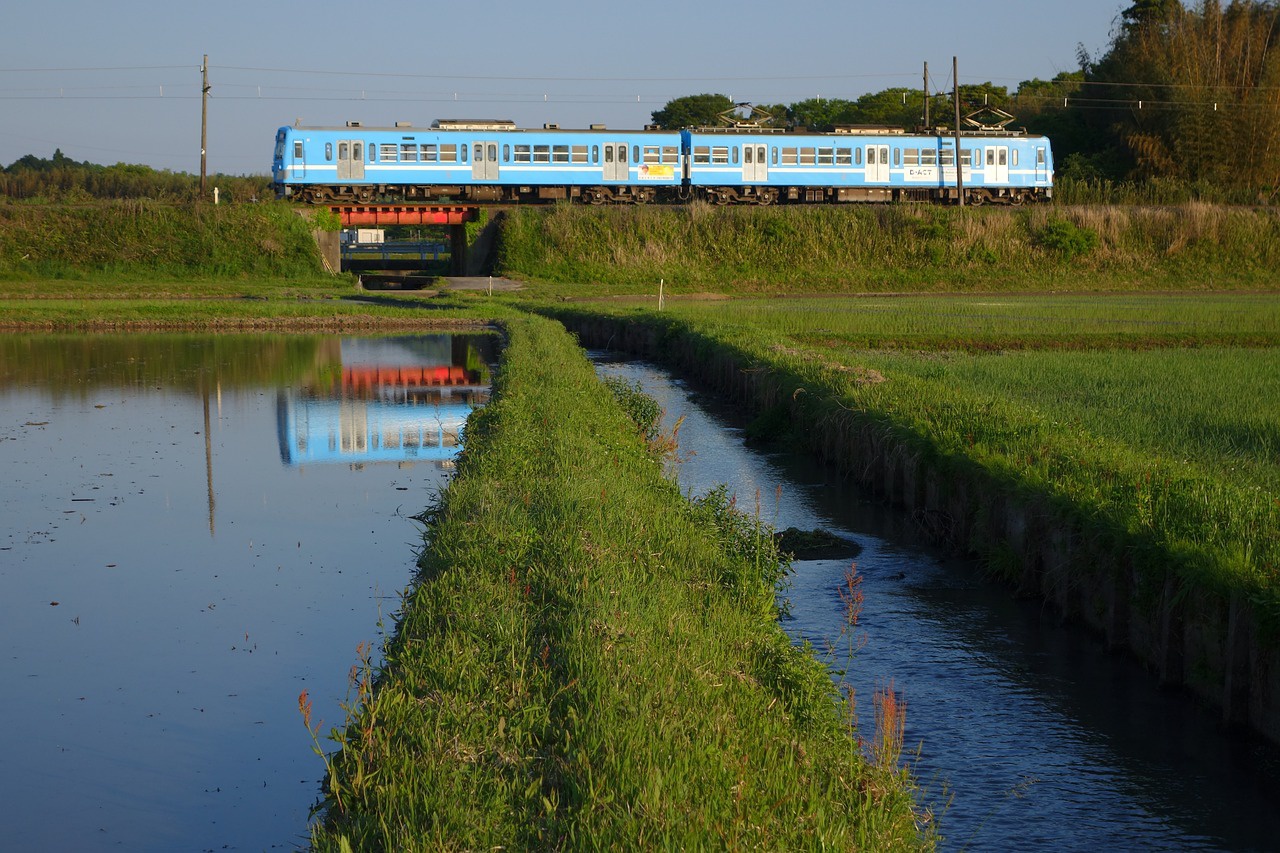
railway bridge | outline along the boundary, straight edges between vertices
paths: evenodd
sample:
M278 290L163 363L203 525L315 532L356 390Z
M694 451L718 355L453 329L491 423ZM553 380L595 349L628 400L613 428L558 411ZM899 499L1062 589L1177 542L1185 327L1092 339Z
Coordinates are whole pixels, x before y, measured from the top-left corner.
M476 206L428 204L331 204L328 209L340 219L343 228L433 225L449 227L449 240L450 274L460 276L481 274L492 244L492 232L487 228L472 248L467 245L465 223L479 221L480 208ZM378 269L376 263L348 262L338 250L337 256L326 258L334 270ZM397 263L384 268L405 270L405 263ZM501 211L494 211L493 221L501 215ZM422 253L421 259L424 263L426 256Z

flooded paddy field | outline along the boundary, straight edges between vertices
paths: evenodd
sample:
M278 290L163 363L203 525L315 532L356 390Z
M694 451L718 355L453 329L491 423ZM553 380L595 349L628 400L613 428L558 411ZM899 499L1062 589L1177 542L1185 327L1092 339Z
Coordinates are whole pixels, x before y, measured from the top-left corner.
M318 797L323 767L297 707L305 690L325 728L342 723L349 667L377 650L414 572L421 528L412 519L446 482L468 411L486 400L495 340L489 336L418 335L359 339L327 335L215 336L168 335L0 337L0 461L6 474L0 502L5 524L0 536L0 679L9 687L0 722L8 733L0 793L6 805L4 844L15 849L291 849L305 843L309 810Z

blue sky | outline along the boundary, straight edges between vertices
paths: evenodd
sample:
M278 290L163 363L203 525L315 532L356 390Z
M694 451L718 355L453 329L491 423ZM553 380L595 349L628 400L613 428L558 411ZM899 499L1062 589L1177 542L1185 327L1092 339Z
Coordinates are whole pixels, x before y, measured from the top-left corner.
M180 0L48 0L8 4L0 34L0 166L29 153L47 157L57 148L78 161L139 163L196 174L199 170L201 57L208 53L210 73L208 164L209 173L267 174L275 128L296 121L324 126L358 119L368 126L405 121L424 127L437 118L505 118L523 125L640 127L670 98L717 91L742 102L789 103L811 97L851 98L893 86L920 87L923 63L928 61L934 90L950 90L951 57L959 57L961 83L991 82L1014 89L1020 81L1076 69L1078 45L1095 55L1104 50L1124 0L957 0L938 2L651 0L633 3L542 0L438 3L431 0L286 3L274 0L191 3Z

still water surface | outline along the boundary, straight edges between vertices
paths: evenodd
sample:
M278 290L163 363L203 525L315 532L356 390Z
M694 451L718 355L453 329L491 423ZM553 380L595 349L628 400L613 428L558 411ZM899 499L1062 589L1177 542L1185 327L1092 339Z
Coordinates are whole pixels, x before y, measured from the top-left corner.
M873 726L872 691L890 683L906 705L906 747L920 749L913 768L940 823L945 850L1093 851L1280 850L1273 810L1280 799L1280 757L1274 749L1223 735L1213 714L1155 687L1151 678L1127 657L1106 654L1094 641L1064 627L1037 603L1014 601L1004 588L982 582L972 565L931 551L904 515L885 508L799 454L758 452L744 446L732 413L650 365L612 361L597 352L600 371L638 383L665 408L666 427L683 415L677 475L684 489L698 495L721 483L777 529L819 527L856 540L864 548L855 559L866 601L852 645L842 634L845 607L838 593L849 559L798 561L785 594L791 610L783 625L796 640L808 640L856 688L863 727Z
M428 335L368 339L310 336L0 336L0 514L0 685L0 730L6 733L0 776L0 847L16 850L290 850L302 843L324 769L298 712L298 696L306 689L326 729L341 721L349 670L361 643L379 644L412 574L421 529L408 517L421 511L446 479L467 412L487 398L492 338Z

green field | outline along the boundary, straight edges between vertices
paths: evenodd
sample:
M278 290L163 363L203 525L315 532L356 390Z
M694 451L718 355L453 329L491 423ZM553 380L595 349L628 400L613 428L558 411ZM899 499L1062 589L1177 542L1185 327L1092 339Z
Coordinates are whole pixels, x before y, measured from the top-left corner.
M792 378L795 385L835 406L887 424L912 446L948 464L976 465L1012 488L1048 497L1101 536L1140 537L1156 549L1147 557L1152 570L1167 568L1223 593L1243 589L1280 628L1280 307L1280 296L1267 294L1002 296L953 294L934 296L672 301L662 311L600 302L571 309L576 312L604 312L672 328L687 328Z

